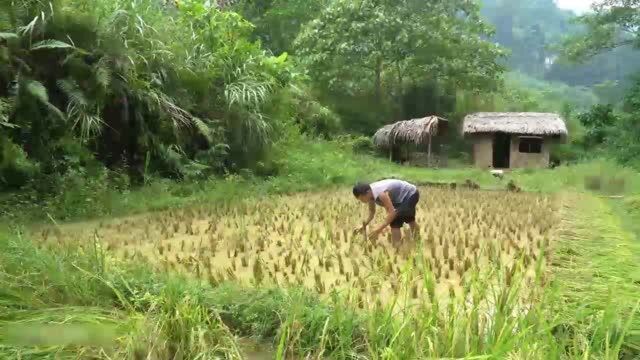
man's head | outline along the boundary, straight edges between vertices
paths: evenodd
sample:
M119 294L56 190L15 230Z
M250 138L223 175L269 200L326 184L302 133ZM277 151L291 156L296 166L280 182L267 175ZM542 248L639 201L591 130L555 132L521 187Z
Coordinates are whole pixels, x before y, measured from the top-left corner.
M373 196L371 186L367 183L357 183L353 188L353 195L360 201L364 203L367 203L373 200Z

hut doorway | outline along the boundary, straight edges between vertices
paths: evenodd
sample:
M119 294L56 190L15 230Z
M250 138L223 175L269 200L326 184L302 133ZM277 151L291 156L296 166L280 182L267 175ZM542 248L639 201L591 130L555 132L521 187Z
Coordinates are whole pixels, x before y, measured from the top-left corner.
M510 167L511 136L510 134L505 133L501 132L497 132L494 136L493 143L493 167L499 169L505 169Z

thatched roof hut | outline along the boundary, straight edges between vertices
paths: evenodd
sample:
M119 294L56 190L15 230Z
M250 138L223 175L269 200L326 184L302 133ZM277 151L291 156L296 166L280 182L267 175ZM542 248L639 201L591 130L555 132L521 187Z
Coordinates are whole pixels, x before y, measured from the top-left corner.
M568 134L567 128L562 118L556 114L550 113L475 113L467 116L464 120L462 130L465 136L472 140L474 162L478 167L499 169L506 168L540 168L549 166L551 147L554 143L565 140Z
M431 141L431 137L438 135L439 128L448 123L446 119L435 116L429 116L429 117L400 121L393 124L387 125L381 128L374 134L373 139L374 145L382 149L389 149L397 144L429 145Z
M499 132L511 134L522 134L542 136L548 136L559 135L563 137L567 137L567 129L564 121L557 114L549 113L493 113L486 112L469 115L464 119L463 128L463 134L494 133Z

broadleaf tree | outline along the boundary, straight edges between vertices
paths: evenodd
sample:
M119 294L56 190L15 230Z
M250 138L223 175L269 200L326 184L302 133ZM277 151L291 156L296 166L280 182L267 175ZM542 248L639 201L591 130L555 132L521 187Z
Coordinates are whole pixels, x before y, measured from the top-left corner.
M324 9L317 18L304 26L295 43L296 54L311 76L322 88L339 98L372 94L371 101L378 105L387 103L396 108L393 117L402 117L402 109L397 109L404 91L407 87L427 81L435 81L446 86L476 91L492 89L498 82L503 69L498 60L504 54L500 47L486 40L492 30L480 20L477 4L467 1L432 1L427 3L415 0L392 1L388 0L336 0Z

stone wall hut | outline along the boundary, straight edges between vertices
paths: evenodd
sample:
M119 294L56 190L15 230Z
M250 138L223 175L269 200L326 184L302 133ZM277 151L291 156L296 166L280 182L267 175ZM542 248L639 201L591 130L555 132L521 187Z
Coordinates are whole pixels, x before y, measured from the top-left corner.
M473 141L473 157L476 167L501 169L510 168L541 168L548 167L550 162L550 148L553 143L565 141L568 134L565 122L557 114L549 113L477 113L469 115L463 121L463 135Z
M427 117L401 121L387 125L379 129L373 136L373 144L380 150L388 153L390 160L400 161L401 162L424 155L427 165L431 165L433 156L435 152L435 148L438 143L437 137L443 133L448 129L448 120L435 116L429 116Z

